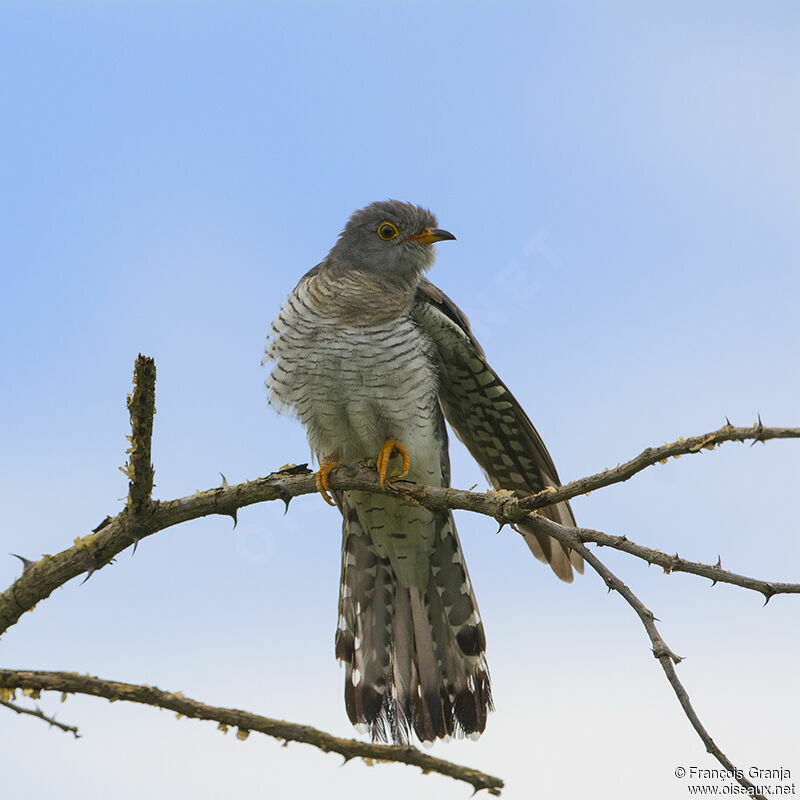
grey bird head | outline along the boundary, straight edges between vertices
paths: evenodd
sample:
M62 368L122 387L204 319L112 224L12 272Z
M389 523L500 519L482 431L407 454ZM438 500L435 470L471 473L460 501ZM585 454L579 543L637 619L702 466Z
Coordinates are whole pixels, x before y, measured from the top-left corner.
M377 272L384 277L411 277L431 268L435 258L433 242L456 239L453 234L437 228L437 219L430 211L410 203L388 200L373 203L353 213L328 257L330 264L343 268Z

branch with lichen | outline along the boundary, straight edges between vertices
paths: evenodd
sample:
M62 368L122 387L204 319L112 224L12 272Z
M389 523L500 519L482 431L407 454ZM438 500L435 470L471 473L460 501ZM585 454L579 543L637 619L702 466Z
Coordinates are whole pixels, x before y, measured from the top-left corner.
M665 572L686 572L763 593L767 601L774 595L800 593L800 584L766 581L723 570L721 564L701 564L640 545L626 538L583 528L567 528L541 516L537 509L629 479L644 469L682 455L703 452L725 442L763 441L782 438L800 438L800 429L764 427L760 419L757 424L746 429L727 424L719 430L644 451L635 458L612 469L528 497L501 490L480 493L394 481L385 490L433 510L460 509L491 516L503 524L526 524L577 550L613 590L617 590L635 610L644 625L659 660L689 720L709 750L726 769L735 769L700 723L673 666L681 660L669 650L655 627L653 616L624 583L603 564L585 543L614 548L662 567ZM139 356L135 368L134 391L128 402L132 427L130 459L123 471L131 479L125 508L114 517L106 517L90 535L75 540L71 548L35 561L19 555L24 572L0 597L0 634L19 620L20 616L72 578L107 566L120 551L159 531L190 520L219 513L235 518L240 507L280 499L288 505L292 498L317 491L314 477L306 465L284 468L263 478L231 486L223 479L222 486L170 501L152 501L153 471L150 459L154 409L155 367L152 360ZM416 748L375 745L339 739L307 726L294 726L232 709L218 709L152 689L62 673L0 671L9 686L39 689L57 689L72 681L70 690L112 698L110 692L128 693L115 699L129 699L176 710L179 714L209 719L239 727L240 731L257 730L286 740L303 741L344 756L413 763L427 771L441 772L497 794L502 784L498 779L421 754ZM330 474L332 489L382 492L375 470L355 464ZM276 734L274 726L289 726Z
M154 479L154 471L151 461L152 439L155 410L155 392L156 370L153 358L138 355L134 369L134 392L128 396L127 405L130 414L131 426L130 446L127 452L129 459L125 467L119 468L129 479L129 490L126 507L132 516L139 516L146 512L150 506Z
M498 796L505 783L499 778L428 755L410 746L393 746L372 744L355 740L336 737L307 725L300 725L273 719L241 710L211 706L186 697L179 692L165 692L157 688L107 680L75 673L0 669L0 692L21 688L36 698L41 691L55 691L68 694L75 693L148 705L176 712L177 716L217 722L222 733L234 727L238 739L246 739L251 732L259 732L286 743L298 742L312 745L325 752L338 753L346 762L359 757L369 763L377 761L390 761L419 767L424 773L436 773L470 784L475 792L484 789Z

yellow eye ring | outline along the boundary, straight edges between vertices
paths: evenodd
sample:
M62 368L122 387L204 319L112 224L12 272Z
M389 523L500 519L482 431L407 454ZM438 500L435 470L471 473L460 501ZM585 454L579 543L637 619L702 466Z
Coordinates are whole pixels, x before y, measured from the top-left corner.
M377 229L377 233L381 239L388 241L396 238L399 234L397 227L393 224L389 222L382 222Z

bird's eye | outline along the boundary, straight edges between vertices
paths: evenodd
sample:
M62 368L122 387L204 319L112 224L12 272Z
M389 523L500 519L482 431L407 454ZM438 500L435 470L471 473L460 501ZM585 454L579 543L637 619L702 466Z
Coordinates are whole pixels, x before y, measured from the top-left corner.
M398 236L399 234L397 227L389 222L384 222L379 225L377 231L378 235L384 240L390 240Z

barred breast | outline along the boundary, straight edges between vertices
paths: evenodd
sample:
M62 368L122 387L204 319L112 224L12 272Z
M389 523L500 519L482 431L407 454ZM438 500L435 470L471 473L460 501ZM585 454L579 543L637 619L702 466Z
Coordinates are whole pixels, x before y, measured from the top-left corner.
M431 340L411 319L405 303L378 287L366 286L353 274L330 276L312 271L291 294L273 325L265 359L275 363L267 382L270 404L280 411L289 410L304 424L312 450L318 458L338 453L341 462L348 463L375 457L386 440L396 438L413 455L411 479L441 485L441 443L437 443L437 379Z

